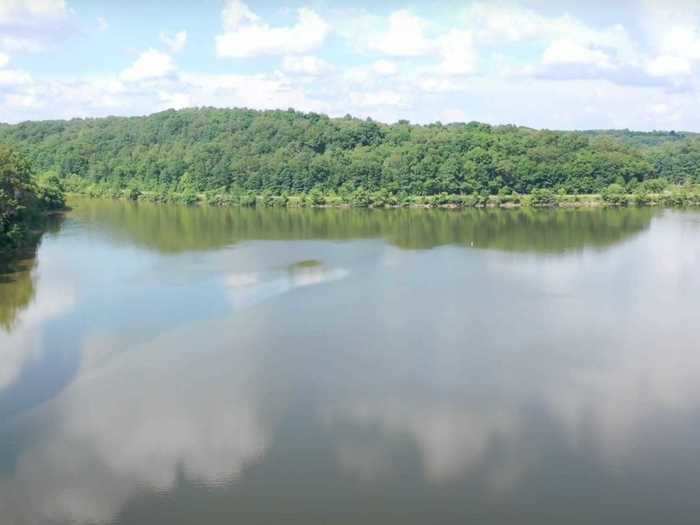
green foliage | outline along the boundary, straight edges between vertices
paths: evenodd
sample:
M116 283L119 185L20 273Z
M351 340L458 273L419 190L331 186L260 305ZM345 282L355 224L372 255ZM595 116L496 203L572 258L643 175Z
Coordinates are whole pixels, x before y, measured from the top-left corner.
M187 189L181 193L177 195L176 202L189 206L192 206L198 203L198 198L195 192L190 189Z
M61 207L60 195L64 191L99 197L115 197L156 202L205 203L216 206L276 207L333 206L381 207L394 206L552 206L591 202L591 194L602 194L604 204L692 202L676 191L661 199L653 196L669 193L668 187L700 183L700 136L688 133L615 131L559 132L511 126L491 126L481 123L412 125L405 121L390 125L348 117L332 118L314 113L203 108L177 111L171 110L144 117L32 122L0 127L0 140L22 150L37 169L46 174L46 182L36 182L46 207Z
M369 193L364 188L360 187L353 194L351 200L352 205L356 207L365 208L369 206L371 202L371 198Z
M55 172L45 172L38 177L36 181L36 193L40 203L40 207L46 210L53 211L65 208L65 189L62 181Z
M530 200L530 204L534 207L556 207L558 203L556 196L553 191L545 188L539 188L534 190L531 194Z
M624 206L628 204L628 197L625 192L625 188L619 183L613 183L606 188L602 193L603 201L609 205L616 206Z
M44 212L60 209L64 207L62 182L53 173L47 173L36 179L26 158L15 149L4 145L0 145L0 255L19 248L29 241L31 237L31 228L40 218Z
M257 203L257 199L255 194L251 192L246 192L239 197L239 204L244 207L255 207Z
M643 181L638 188L641 191L651 193L660 193L664 191L669 185L669 181L661 178L654 178Z
M646 206L651 205L654 203L653 199L650 194L641 192L643 193L636 193L632 195L631 200L632 203L637 206Z
M684 136L665 141L630 141L618 136L535 130L511 126L496 127L478 123L414 125L403 122L391 125L347 117L335 120L315 113L204 108L162 112L147 117L90 119L26 123L0 127L0 141L21 146L39 171L53 170L64 181L67 191L105 195L137 187L143 194L158 193L189 195L210 192L241 194L301 195L313 193L308 204L331 193L357 205L375 205L362 193L387 192L374 199L377 206L387 205L386 196L409 195L413 196L458 195L496 195L527 194L540 187L568 193L598 193L617 180L624 184L659 177L658 169L674 179L693 177L687 162L668 161L670 150L691 162L700 151L694 137ZM351 197L360 190L361 200Z
M313 188L308 195L308 201L310 205L315 206L320 206L326 204L326 200L324 195L322 191L318 188Z
M132 187L126 191L126 195L127 199L134 201L138 200L142 193L138 188L134 188Z
M631 131L628 129L620 130L592 130L581 132L585 135L590 136L599 136L612 137L621 142L627 145L637 147L650 147L661 146L670 143L681 142L689 138L697 138L699 134L673 131L661 131L643 132Z

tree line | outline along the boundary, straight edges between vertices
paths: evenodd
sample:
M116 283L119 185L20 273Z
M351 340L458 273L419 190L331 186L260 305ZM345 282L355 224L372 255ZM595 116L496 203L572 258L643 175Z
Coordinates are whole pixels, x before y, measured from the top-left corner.
M670 185L688 188L700 182L700 139L697 135L671 132L642 133L625 131L562 132L476 123L415 125L403 120L391 125L349 117L334 118L314 113L236 109L195 108L176 111L170 110L143 117L117 117L30 122L0 126L0 142L19 148L37 171L71 191L99 195L125 195L130 197L193 202L205 194L212 204L246 204L287 205L296 198L307 204L349 202L358 205L390 205L423 200L477 203L492 196L509 199L528 194L545 203L555 195L601 194L615 201L620 194L658 194Z

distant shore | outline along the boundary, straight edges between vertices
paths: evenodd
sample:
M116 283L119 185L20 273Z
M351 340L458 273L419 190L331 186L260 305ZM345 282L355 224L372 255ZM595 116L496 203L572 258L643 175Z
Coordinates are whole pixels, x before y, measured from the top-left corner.
M598 208L638 206L659 207L700 207L700 190L678 187L659 193L613 193L574 195L556 193L546 190L539 190L530 194L488 195L456 195L442 194L426 196L395 195L384 192L344 195L315 193L291 195L207 193L171 193L102 190L69 193L73 197L103 198L160 204L179 204L193 206L281 208L444 208L449 209L472 208Z

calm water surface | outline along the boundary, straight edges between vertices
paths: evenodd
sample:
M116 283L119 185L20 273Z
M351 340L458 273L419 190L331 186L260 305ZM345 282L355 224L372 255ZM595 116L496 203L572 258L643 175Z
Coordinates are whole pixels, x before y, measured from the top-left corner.
M328 210L229 210L140 205L103 201L77 201L63 222L45 235L36 256L0 276L0 524L16 525L299 523L303 524L480 523L507 524L697 524L700 507L700 213L641 209L560 211Z

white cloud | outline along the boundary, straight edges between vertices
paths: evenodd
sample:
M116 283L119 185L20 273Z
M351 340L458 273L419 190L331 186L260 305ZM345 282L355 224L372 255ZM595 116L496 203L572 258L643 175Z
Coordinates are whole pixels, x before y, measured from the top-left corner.
M410 58L415 57L435 57L439 62L432 72L444 75L462 75L471 74L476 71L478 62L478 50L475 44L472 32L461 29L453 29L439 33L429 34L429 22L405 9L391 13L386 23L386 30L372 33L369 37L357 32L351 37L361 44L365 43L367 49L390 56ZM398 67L392 62L382 60L374 63L372 68L374 72L381 75L396 74Z
M399 70L398 65L394 62L386 60L377 60L372 65L372 70L377 74L383 76L392 76L397 74Z
M161 91L157 94L162 102L163 109L180 109L193 106L192 99L189 93L183 92L175 92L173 93L165 91Z
M350 102L354 105L362 107L383 106L404 106L406 103L405 97L400 93L390 90L378 90L380 91L364 92L350 92Z
M467 120L467 116L465 112L461 109L455 108L450 108L452 109L447 109L441 112L440 116L441 120L449 123L452 122L464 122Z
M441 61L438 67L439 72L450 75L462 75L471 74L476 71L478 58L478 53L474 45L472 34L470 32L453 30L439 39Z
M700 11L696 5L685 5L681 3L668 3L664 5L647 2L645 15L642 21L652 45L654 56L647 64L646 69L651 76L662 78L668 76L674 78L690 75L700 58Z
M18 94L12 93L5 96L5 101L8 106L18 109L38 109L44 107L44 102L34 94Z
M429 93L448 93L462 90L461 85L449 78L441 76L437 76L431 73L421 76L416 79L416 86L422 91Z
M32 79L31 75L29 73L19 70L4 69L0 71L0 87L25 85L31 83Z
M368 44L370 49L389 55L406 57L426 55L435 49L435 44L426 34L427 22L408 11L403 9L394 12L389 16L388 27L386 31L370 39Z
M34 119L146 114L170 107L200 106L243 107L258 109L281 109L292 108L341 116L347 113L389 122L404 118L420 123L454 119L442 114L446 108L459 108L461 112L458 120L521 124L527 126L559 129L628 127L634 129L698 129L700 121L695 110L697 93L690 89L669 94L661 83L647 85L625 86L594 78L559 82L531 76L520 77L515 81L483 74L467 78L434 74L430 68L414 75L407 73L395 78L379 77L370 66L327 75L306 83L284 73L249 75L189 73L184 70L163 78L127 81L118 75L69 79L33 78L26 72L0 68L0 120L10 122ZM672 109L664 113L648 109L661 103ZM541 107L549 107L552 111L542 112Z
M36 97L40 97L41 101L54 109L57 118L62 118L79 116L81 117L110 114L121 113L131 108L138 107L138 101L143 95L145 87L139 88L139 84L133 83L127 85L117 77L112 76L104 77L90 77L75 81L51 81L45 82L35 81L33 88ZM149 100L149 105L154 108L159 106ZM60 104L55 103L60 100Z
M675 26L670 28L663 36L661 44L661 49L665 52L674 54L696 60L700 59L700 35L695 27L679 26Z
M254 73L231 75L187 73L176 68L174 52L188 41L186 32L161 35L168 48L148 49L123 71L94 77L88 75L58 78L14 69L15 56L21 50L41 50L41 40L23 38L21 33L0 34L0 54L12 59L9 66L0 55L0 120L149 113L160 108L204 105L299 109L341 115L349 112L388 121L405 118L418 122L445 120L445 108L459 108L465 119L561 128L583 127L696 128L700 123L693 111L698 92L694 75L699 71L700 51L697 14L676 13L645 32L626 22L625 27L590 23L568 16L505 4L477 4L452 20L439 22L428 14L402 10L382 16L360 9L317 11L324 35L333 27L351 44L356 56L340 55L334 65L323 54L297 50L313 44L313 35L299 32L306 26L298 12L291 12L291 19L283 24L267 18L267 11L252 12L244 3L231 1L224 7L222 36L228 39L230 57L280 53L278 61L251 62ZM540 111L543 104L555 108L545 115ZM655 111L662 103L672 109ZM636 110L627 102L634 99Z
M5 24L24 23L28 23L30 18L59 18L65 16L67 12L66 8L66 4L64 0L3 0L0 3L0 23Z
M560 37L566 37L579 42L596 43L602 47L622 47L629 44L629 38L624 28L620 24L601 29L592 28L573 17L567 14L556 16L547 16L532 10L514 4L482 3L476 3L465 11L464 16L466 25L474 30L479 39L489 43L516 42L537 39L550 39Z
M671 109L668 104L660 103L656 104L651 105L650 110L652 112L659 115L663 115L668 114L671 110Z
M603 68L609 68L613 67L609 56L601 50L593 49L574 40L562 38L554 41L547 47L543 54L542 63L546 65L559 64L579 64L592 65Z
M106 18L101 16L97 18L98 30L102 32L107 31L109 28L109 24Z
M216 37L216 49L219 57L240 58L245 58L263 55L297 54L309 52L319 47L325 40L331 30L329 24L315 12L308 8L300 8L297 12L297 20L294 25L287 27L272 27L266 23L243 3L238 0L233 0L228 2L222 14L225 32Z
M684 76L691 74L692 70L691 62L687 58L668 55L662 55L651 60L647 66L647 71L650 75L655 77Z
M246 4L239 0L229 0L226 4L223 10L222 15L224 27L228 31L236 31L242 24L249 23L258 23L260 19L254 12L252 12Z
M169 51L173 53L177 53L183 50L187 43L187 31L180 31L173 35L170 35L166 33L161 33L160 36L161 41L168 47Z
M173 73L176 68L171 56L158 50L150 49L141 54L134 63L134 64L122 72L121 77L126 81L136 81L160 78L167 76Z
M611 68L615 63L631 65L639 63L639 52L637 46L623 26L618 24L601 28L594 28L569 15L547 16L518 5L477 3L465 10L464 17L465 23L474 33L478 41L488 45L494 46L531 40L543 42L547 45L542 61L546 64L583 64L606 68Z
M36 52L44 50L50 44L62 39L67 32L68 9L64 0L0 0L0 50L12 52Z
M318 76L330 71L333 69L332 65L325 61L315 56L306 55L304 56L285 56L282 63L282 69L286 72L293 74L300 74L312 76Z
M25 36L18 37L0 34L0 49L8 52L17 53L34 53L44 50L44 44L40 36L33 38Z
M258 109L286 109L292 107L302 111L329 112L329 107L309 97L301 85L282 74L268 75L232 75L201 74L181 73L180 78L182 86L182 91L190 93L193 105L204 106L215 106L246 107Z
M8 55L3 53L0 53L0 68L6 66L9 62L10 59Z
M258 109L285 109L293 107L302 111L332 112L333 106L308 95L306 86L280 72L264 75L205 74L183 72L171 73L161 77L142 77L140 68L132 67L118 75L64 79L32 78L28 73L0 68L0 121L15 122L29 119L46 118L97 117L111 115L149 114L162 109L198 106L243 107ZM21 105L22 101L29 101L30 97L42 106L41 112L35 111L27 104Z
M343 80L351 84L363 84L369 82L372 77L372 72L365 67L352 67L344 70L342 76Z
M352 35L360 48L365 47L371 51L377 52L390 56L411 58L412 57L434 57L440 61L433 72L445 75L464 75L473 73L477 70L478 54L472 32L461 29L455 29L429 34L429 22L405 9L391 13L386 23L386 29L372 34L368 37L360 32ZM383 60L374 64L373 69L376 74L394 74L398 69L394 63Z
M475 29L480 39L489 42L495 42L506 41L515 42L527 39L535 38L543 34L544 18L533 11L513 5L490 3L489 4L477 2L465 11L464 18L467 26Z

